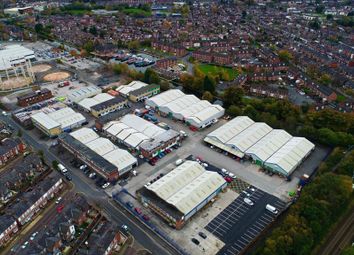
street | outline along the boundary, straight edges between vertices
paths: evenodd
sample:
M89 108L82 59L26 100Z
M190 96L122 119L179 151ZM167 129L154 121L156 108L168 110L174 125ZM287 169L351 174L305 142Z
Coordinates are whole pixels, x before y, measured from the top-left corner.
M124 211L124 209L120 209L103 191L98 190L86 182L88 178L82 178L71 166L67 165L72 178L75 192L80 192L86 195L88 201L92 202L99 206L108 217L119 225L126 224L129 228L131 233L137 241L153 254L165 255L172 254L179 254L176 250L158 236L148 228ZM48 147L38 142L25 130L9 116L1 116L0 119L9 124L14 128L15 135L19 129L22 131L22 138L26 143L34 148L34 149L43 151L48 164L51 165L51 162L55 160L61 163L61 160L48 150Z

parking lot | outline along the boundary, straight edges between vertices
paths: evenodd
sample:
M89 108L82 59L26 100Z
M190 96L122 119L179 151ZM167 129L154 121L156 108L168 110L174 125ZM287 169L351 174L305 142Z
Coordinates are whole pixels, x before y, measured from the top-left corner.
M285 207L285 203L276 197L270 195L265 192L254 187L250 187L244 191L247 193L241 192L240 196L236 198L233 202L211 221L209 223L205 228L207 230L225 243L225 246L217 254L233 255L240 254L258 235L272 223ZM279 213L275 214L265 209L267 204L271 204L278 209ZM254 204L250 205L244 201L246 197L251 200Z

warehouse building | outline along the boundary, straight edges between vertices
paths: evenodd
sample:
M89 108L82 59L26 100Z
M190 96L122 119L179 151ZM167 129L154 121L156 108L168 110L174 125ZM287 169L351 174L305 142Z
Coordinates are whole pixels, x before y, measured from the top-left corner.
M225 188L227 184L223 178L216 172L207 171L198 163L194 161L187 161L182 164L155 182L146 184L144 187L137 191L138 196L143 204L147 204L149 208L161 217L169 224L177 229L181 229L188 220L199 211Z
M131 92L147 86L148 86L148 84L140 81L133 81L126 85L122 85L120 86L115 90L122 96L128 98Z
M62 145L65 148L95 171L99 175L109 181L117 180L119 177L129 172L130 170L138 165L137 159L128 152L119 148L110 141L109 139L100 137L91 129L86 128L82 128L69 134L63 134L59 136L59 141Z
M171 130L165 130L146 120L133 114L128 114L124 116L124 117L117 121L112 121L104 125L103 129L104 133L114 141L125 144L129 148L136 151L141 151L141 147L145 149L143 154L146 158L150 158L157 155L160 152L176 144L179 140L179 133L175 131Z
M116 97L111 95L107 93L100 93L91 98L86 98L82 100L77 103L80 108L87 112L91 112L92 115L98 118L98 117L103 116L112 112L122 109L128 105L128 103L127 99L119 96Z
M125 98L118 96L109 100L98 104L91 107L91 113L94 117L99 118L97 117L103 116L112 112L120 110L128 106L128 100Z
M93 85L85 87L70 91L68 95L68 99L70 102L77 103L81 101L86 98L93 97L101 93L102 91L102 89L97 86Z
M297 137L293 137L284 130L273 129L264 123L257 123L246 116L240 116L233 119L224 125L210 133L205 137L204 141L209 144L218 148L238 158L248 158L258 165L268 170L289 178L292 173L316 147L305 138Z
M87 123L86 118L80 113L75 112L75 111L68 107L66 107L59 110L48 113L45 113L41 111L32 115L31 118L33 125L46 135L50 137L54 137L58 136L61 132L69 132L73 129L80 127L86 123Z
M196 128L203 128L211 124L216 120L224 115L225 109L219 105L213 104L205 100L199 100L196 96L192 95L186 95L181 91L177 89L173 89L164 92L158 95L153 97L146 100L146 104L160 112L162 115L182 121L183 121L188 125L192 126Z
M114 97L110 95L107 93L100 93L92 97L88 98L84 98L84 99L78 102L78 106L82 108L84 110L88 112L90 112L92 107L101 103L105 102L114 98Z
M134 102L139 102L144 101L149 98L160 93L160 85L156 84L151 84L130 92L129 95L129 99Z

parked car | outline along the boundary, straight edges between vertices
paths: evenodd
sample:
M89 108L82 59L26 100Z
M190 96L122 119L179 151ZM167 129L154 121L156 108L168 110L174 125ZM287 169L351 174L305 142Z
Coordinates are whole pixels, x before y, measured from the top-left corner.
M129 232L129 229L127 225L123 224L121 227L122 230L126 232Z
M105 189L109 186L110 186L110 183L108 182L104 184L103 183L102 188Z
M199 245L200 244L199 240L195 239L197 238L192 238L191 240L194 244Z
M66 175L65 177L68 181L72 181L72 177L70 175Z
M227 176L225 177L224 178L227 183L230 183L234 180L230 177Z
M136 207L134 209L137 214L141 215L142 214L142 210L140 208Z
M244 197L244 202L249 205L252 206L254 205L254 202L250 199L246 197L245 199Z
M198 235L204 239L208 238L206 237L208 236L204 233L202 232L197 233L200 234Z
M145 221L149 221L150 220L149 216L144 214L142 217Z
M132 202L128 201L127 203L126 201L126 205L130 208L134 208L132 207L134 206Z
M62 197L58 197L55 203L58 204L59 204L62 199Z

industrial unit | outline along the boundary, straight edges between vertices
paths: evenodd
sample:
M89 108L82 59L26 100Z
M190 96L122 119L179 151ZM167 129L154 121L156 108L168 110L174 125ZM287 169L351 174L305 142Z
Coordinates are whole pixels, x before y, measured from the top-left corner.
M18 105L22 107L24 107L43 101L49 99L53 97L52 92L48 89L45 88L40 90L30 92L25 94L18 97L17 96Z
M85 98L77 103L80 108L87 112L91 112L92 116L99 117L118 110L122 109L127 106L128 102L127 99L119 96L115 97L107 93L101 93L89 98Z
M255 122L246 116L239 116L230 121L207 135L204 140L207 143L218 148L239 158L250 158L255 163L270 171L274 172L286 177L289 177L292 173L314 149L316 146L306 139L301 137L293 137L284 130L273 129L264 123Z
M101 93L102 91L103 90L99 87L94 85L90 85L92 86L83 87L69 92L68 96L67 96L70 102L77 103L86 98L92 97L97 95Z
M146 100L146 99L158 94L159 92L160 94L160 85L156 84L151 84L146 86L130 92L129 95L129 99L134 102L138 102Z
M119 92L120 95L125 97L129 97L129 94L133 91L137 90L143 87L148 86L148 84L140 81L133 81L126 85L122 85L117 88L116 91Z
M176 144L179 140L179 133L173 130L165 130L146 120L133 114L127 114L121 119L116 121L112 121L103 126L104 133L114 141L117 141L118 143L122 143L133 150L140 151L143 147L145 153L142 154L147 158L155 156L158 152L163 150Z
M168 223L177 229L181 229L188 220L199 211L225 188L227 183L217 172L207 171L196 161L187 161L159 179L152 183L147 183L144 187L137 191L137 194L143 204L147 204L149 208L164 219Z
M109 139L100 137L91 129L86 128L82 128L69 134L63 134L59 136L59 141L62 145L65 148L86 164L102 177L109 181L117 180L121 176L129 172L134 167L138 165L137 159L125 150L119 148L110 141Z
M224 115L225 109L219 105L213 104L205 100L199 100L196 96L192 95L188 95L184 94L181 90L176 89L172 89L164 92L145 101L147 105L155 109L165 116L179 120L184 122L188 125L193 126L197 128L203 128L211 124L216 120Z
M80 127L87 122L85 117L80 113L75 112L75 111L68 107L66 107L59 110L48 113L40 112L33 114L31 118L33 125L46 135L50 137L54 137L58 136L61 132L69 132L73 129Z

